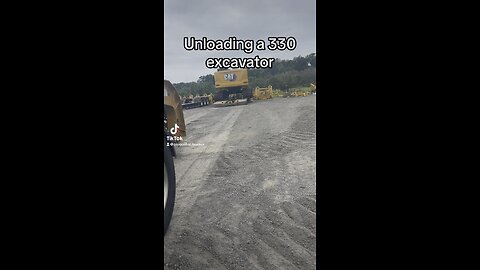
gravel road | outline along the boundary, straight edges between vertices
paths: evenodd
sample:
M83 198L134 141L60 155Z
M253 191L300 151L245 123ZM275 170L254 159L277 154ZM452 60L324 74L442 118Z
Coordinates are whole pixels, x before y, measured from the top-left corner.
M178 157L174 159L177 179L177 197L170 229L164 239L164 269L316 269L316 109L316 96L311 95L306 97L284 98L253 102L247 105L217 108L210 106L184 111L187 133L183 146L176 147Z

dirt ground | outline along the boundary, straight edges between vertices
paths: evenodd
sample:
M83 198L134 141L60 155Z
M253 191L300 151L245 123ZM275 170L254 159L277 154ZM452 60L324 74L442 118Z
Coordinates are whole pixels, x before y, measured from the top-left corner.
M284 98L253 102L247 105L217 108L210 106L183 111L188 129L185 143L197 144L176 147L178 155L174 160L177 180L177 197L171 226L164 240L164 269L316 269L316 115L316 96L311 95L306 97Z

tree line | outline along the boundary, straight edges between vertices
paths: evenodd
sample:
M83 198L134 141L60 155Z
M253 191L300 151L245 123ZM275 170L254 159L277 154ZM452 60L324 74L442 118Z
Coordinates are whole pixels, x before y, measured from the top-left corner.
M307 86L311 83L316 83L316 53L312 53L304 57L301 56L295 57L291 60L286 60L276 59L271 69L248 69L249 86L252 90L257 86L262 87L266 87L271 84L274 89L280 89L284 91L290 88L296 87ZM213 74L207 74L209 75L200 76L196 82L192 82L186 83L182 82L173 84L181 96L182 95L202 95L210 93L214 94L216 91L214 84L214 78Z

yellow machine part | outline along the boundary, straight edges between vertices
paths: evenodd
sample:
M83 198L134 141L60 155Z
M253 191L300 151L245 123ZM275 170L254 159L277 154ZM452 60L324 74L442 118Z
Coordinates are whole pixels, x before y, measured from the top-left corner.
M176 123L178 126L178 133L174 135L185 137L186 135L186 129L183 112L181 99L173 85L168 80L164 80L164 112L167 119L167 126L168 130L174 128Z
M246 69L238 69L234 70L225 70L219 71L214 73L215 88L225 88L243 86L248 86L248 73Z
M285 92L279 89L274 89L273 92L273 97L281 97L285 96Z
M271 85L267 86L269 87L264 88L256 87L253 92L253 98L256 100L260 100L269 99L273 98L273 90Z
M295 97L303 96L307 96L307 93L304 91L299 90L301 89L296 89L292 91L290 95L290 96Z

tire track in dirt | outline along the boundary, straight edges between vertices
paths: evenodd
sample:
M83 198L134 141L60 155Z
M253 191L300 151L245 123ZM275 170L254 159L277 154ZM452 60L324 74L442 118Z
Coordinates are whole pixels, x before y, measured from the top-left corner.
M255 263L266 269L312 269L312 264L315 260L316 246L316 216L315 201L306 208L304 202L311 202L313 198L302 197L289 201L292 197L287 189L278 188L281 184L266 185L272 188L271 193L257 191L263 189L257 184L264 183L271 173L263 173L262 166L275 166L279 168L287 168L288 164L282 164L281 157L300 149L308 141L311 147L316 147L315 138L316 134L308 129L315 125L315 115L311 113L313 108L303 107L301 115L305 115L304 111L310 113L305 117L299 117L287 131L277 135L272 135L244 151L238 150L234 152L222 153L221 162L217 163L221 175L227 175L231 173L236 173L242 168L251 168L249 172L251 177L242 177L246 179L255 179L249 183L241 186L248 187L254 187L247 190L247 194L257 194L257 198L251 201L263 202L257 211L257 216L251 225L254 230L250 230L237 221L240 232L251 233L255 235L255 242L264 248L247 254L247 258L257 253ZM292 174L283 170L273 170L278 173L272 177L285 183ZM232 160L245 160L248 164L234 166ZM277 200L277 194L284 194L285 198ZM248 207L248 200L244 200L244 205ZM238 219L243 220L248 217L244 216ZM283 178L278 174L283 173ZM237 201L242 201L237 196ZM266 161L271 164L266 165ZM250 208L250 212L255 210Z
M193 161L183 170L183 174L177 176L177 187L183 190L188 189L188 192L184 192L177 196L177 200L181 205L181 207L176 207L175 211L180 217L182 212L186 212L192 207L187 205L190 201L191 204L195 201L195 197L200 193L196 190L201 188L204 183L201 179L215 162L218 157L209 154L218 152L225 143L232 126L243 110L241 108L236 110L231 110L225 118L225 121L220 121L215 125L211 127L212 133L209 135L208 140L205 140L206 144L188 156L190 157L194 157Z

